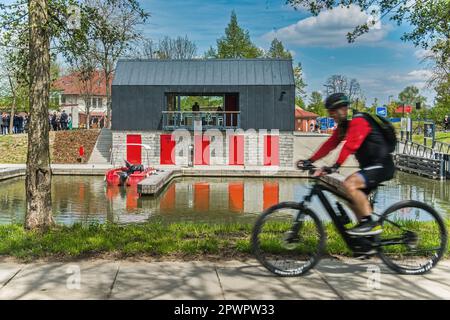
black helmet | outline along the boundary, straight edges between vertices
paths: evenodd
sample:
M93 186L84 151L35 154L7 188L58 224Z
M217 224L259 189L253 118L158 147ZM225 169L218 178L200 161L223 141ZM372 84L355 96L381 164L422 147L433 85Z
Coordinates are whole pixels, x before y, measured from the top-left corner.
M334 93L332 94L326 98L325 104L325 108L329 110L333 110L343 106L347 106L351 103L350 102L347 96L343 93Z

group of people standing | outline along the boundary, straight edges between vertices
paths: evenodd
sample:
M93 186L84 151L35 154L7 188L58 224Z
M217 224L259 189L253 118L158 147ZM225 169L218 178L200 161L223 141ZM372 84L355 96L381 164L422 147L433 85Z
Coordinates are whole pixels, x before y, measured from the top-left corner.
M10 114L6 113L2 113L1 118L1 135L26 133L28 128L28 115L26 112L23 116L23 114L14 114L13 117L13 121L12 132L10 132L10 126L11 118Z
M53 112L53 114L49 114L50 131L51 130L55 131L66 130L71 130L72 128L72 114L67 114L64 109L62 112Z

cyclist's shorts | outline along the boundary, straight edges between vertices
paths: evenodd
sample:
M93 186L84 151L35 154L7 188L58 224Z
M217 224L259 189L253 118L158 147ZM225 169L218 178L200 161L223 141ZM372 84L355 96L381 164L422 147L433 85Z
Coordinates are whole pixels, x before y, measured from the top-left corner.
M385 181L391 180L394 176L395 170L395 166L393 162L386 164L376 164L362 168L358 173L363 177L365 181L366 187L363 191L368 193L378 187L379 184Z

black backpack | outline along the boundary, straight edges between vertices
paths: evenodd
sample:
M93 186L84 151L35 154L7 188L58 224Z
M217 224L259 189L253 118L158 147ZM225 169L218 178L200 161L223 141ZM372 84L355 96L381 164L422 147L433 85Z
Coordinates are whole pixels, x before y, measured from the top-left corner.
M388 147L388 152L392 154L395 150L397 143L397 138L395 129L391 122L385 118L380 116L367 113L363 112L360 112L365 118L369 120L369 122L374 123L376 124L382 133L386 143Z

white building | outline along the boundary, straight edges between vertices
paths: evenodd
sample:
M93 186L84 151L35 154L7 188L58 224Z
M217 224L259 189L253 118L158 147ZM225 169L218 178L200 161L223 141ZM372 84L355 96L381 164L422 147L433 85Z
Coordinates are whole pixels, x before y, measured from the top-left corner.
M98 127L103 124L107 114L107 101L105 79L102 72L96 71L93 75L92 79L88 81L81 81L76 72L62 77L56 80L53 86L54 93L53 97L59 105L61 111L65 110L67 114L72 114L72 128L85 128L87 118L85 97L90 96L88 103L90 107L89 114L90 112L91 127Z

